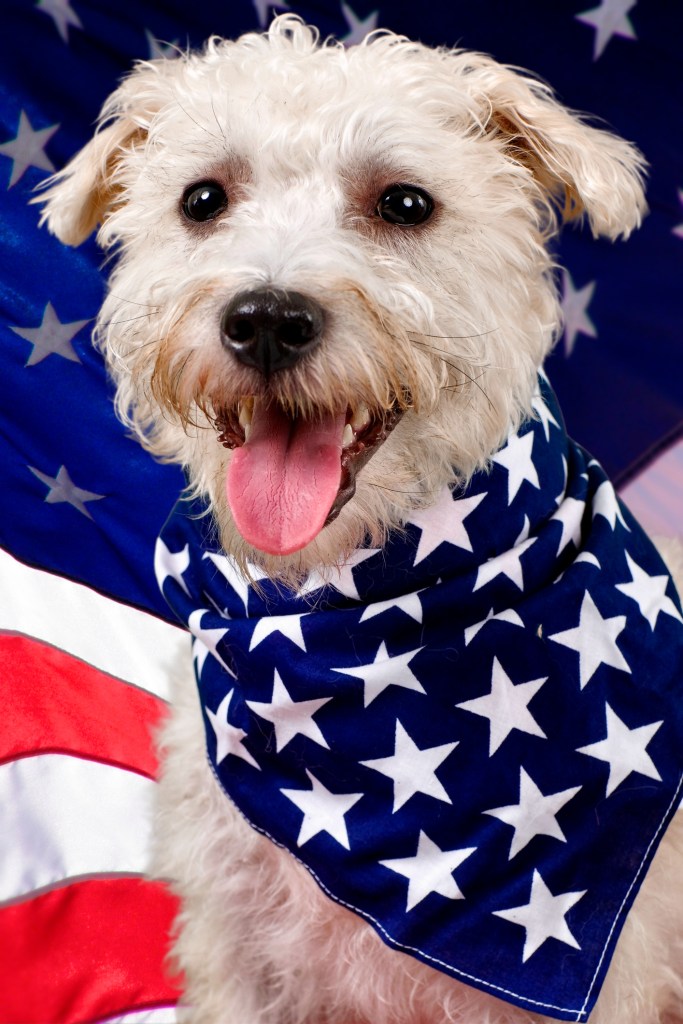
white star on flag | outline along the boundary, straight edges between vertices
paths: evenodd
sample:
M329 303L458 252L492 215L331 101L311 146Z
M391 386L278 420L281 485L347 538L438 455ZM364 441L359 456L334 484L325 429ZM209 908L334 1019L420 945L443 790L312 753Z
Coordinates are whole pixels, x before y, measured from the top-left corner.
M246 701L247 706L256 714L273 725L276 739L276 751L280 752L297 735L305 736L329 750L329 746L319 727L313 720L313 715L332 699L331 697L317 699L294 701L281 679L279 673L275 670L271 702Z
M486 695L457 704L456 707L488 719L490 724L490 733L489 756L493 755L513 729L542 738L547 738L546 735L528 710L528 705L549 677L542 678L515 685L508 677L497 658L493 659L491 690Z
M10 158L13 162L8 188L12 187L18 182L29 167L34 167L38 169L52 172L56 169L44 151L44 147L59 128L60 124L55 124L39 130L34 130L25 112L21 110L17 134L15 138L0 144L0 153Z
M277 3L272 0L252 0L260 25L263 29L267 26L270 14L274 13L275 9L280 10L290 10L289 4L283 0L277 0Z
M449 543L469 552L473 550L468 532L463 521L474 511L485 497L487 492L467 498L454 499L450 488L444 488L435 503L428 508L414 512L408 521L420 529L421 533L414 560L414 566L425 559L443 543Z
M92 521L93 517L86 507L86 503L102 499L106 496L75 486L66 467L61 465L55 477L51 477L32 466L26 467L44 484L50 489L44 499L47 504L66 503L70 505Z
M205 614L212 614L210 610L205 608L198 608L191 613L188 620L188 627L194 638L192 649L192 655L197 663L197 673L200 677L207 657L210 653L232 677L235 678L235 674L217 652L217 645L229 631L229 627L219 628L205 628L201 626L201 620Z
M596 285L595 281L590 282L581 289L575 289L570 273L566 269L562 271L564 287L561 303L564 327L564 344L566 357L570 357L573 353L578 333L584 334L592 338L596 338L598 333L587 312L588 307L592 300Z
M392 779L394 783L394 796L393 813L400 809L411 797L419 792L450 804L453 803L445 789L435 775L436 770L457 746L459 741L449 743L428 748L418 748L398 719L396 725L394 754L390 756L362 761L360 763Z
M503 609L501 612L494 614L492 608L486 618L465 628L464 633L465 646L468 646L481 629L488 623L494 621L506 622L508 624L523 628L524 624L518 613L513 609Z
M538 871L534 869L529 904L501 911L493 911L494 915L523 927L526 932L522 961L526 962L550 937L577 949L581 948L569 929L565 917L571 908L586 894L586 890L553 895Z
M190 564L189 544L185 544L184 548L177 552L171 552L160 536L156 541L154 553L154 573L161 591L165 581L169 576L178 583L189 597L189 591L182 575L188 568Z
M485 586L500 575L504 575L522 591L524 587L523 571L521 563L521 558L525 553L535 542L537 538L529 538L520 543L517 543L510 549L485 561L478 569L477 576L473 589L473 593Z
M363 622L383 613L384 612L393 608L399 609L416 621L421 623L423 614L421 601L419 597L419 592L404 595L397 598L374 603L367 605L360 618L359 622Z
M605 796L610 796L629 775L635 772L657 781L661 781L661 777L646 749L651 740L663 723L661 721L630 729L625 724L606 702L606 737L602 740L577 749L576 751L609 763L609 774Z
M463 895L452 874L477 848L464 848L444 851L440 849L424 832L420 831L416 856L383 860L379 864L408 879L406 914L431 894L435 893L448 899L464 899Z
M296 846L302 846L312 838L322 832L328 833L335 841L349 851L350 846L345 816L348 812L362 797L364 793L332 793L306 768L306 773L312 784L312 790L303 790L281 789L282 794L302 811L304 815Z
M215 713L205 706L206 713L215 735L217 744L216 761L217 766L229 755L237 756L256 768L261 770L259 765L243 744L243 740L248 734L242 729L231 724L228 719L229 708L234 692L234 688L224 697Z
M679 238L683 238L683 222L672 229L672 233ZM683 189L678 189L678 197L679 201L683 206Z
M581 786L576 787L544 796L538 787L525 770L520 766L520 778L519 803L488 810L482 813L493 816L514 828L509 856L510 860L526 846L537 835L549 836L566 843L566 838L556 819L558 811L581 790Z
M162 59L173 59L180 53L179 42L177 38L172 42L163 42L155 37L149 29L145 29L145 36L147 41L149 60Z
M600 5L575 15L575 19L596 29L593 60L597 61L614 35L631 40L637 40L637 35L627 14L636 6L637 0L601 0Z
M616 644L617 639L626 627L626 616L622 615L605 618L601 615L589 591L585 590L578 625L573 628L550 635L548 639L579 653L579 673L581 690L585 687L600 666L604 664L630 674L630 667Z
M362 680L365 686L364 695L364 706L366 707L390 685L396 685L425 694L424 688L409 667L409 663L415 655L422 651L421 647L400 655L389 656L384 640L380 645L372 663L352 668L332 668L333 671L354 677Z
M302 614L288 614L286 615L261 616L257 621L250 642L249 651L251 651L273 633L278 632L289 639L302 650L306 651L305 641L303 635L301 625Z
M359 18L347 3L341 2L342 11L349 27L349 32L345 35L341 37L341 41L347 46L360 44L367 34L373 31L377 28L379 14L378 10L373 11L364 19Z
M41 324L37 327L30 328L11 325L9 329L32 345L32 350L25 364L28 367L39 363L50 355L56 354L70 361L81 363L81 359L73 347L72 340L79 331L91 321L83 320L61 323L52 305L49 301L44 308Z
M616 589L637 603L640 610L654 632L660 612L676 618L679 622L683 622L683 618L672 600L666 594L669 578L666 574L651 576L646 572L626 553L627 564L631 575L631 582L616 585Z
M52 18L57 29L63 41L68 44L68 31L69 27L74 27L82 29L82 24L74 11L70 5L70 0L38 0L36 8Z
M613 531L617 521L630 533L630 528L627 524L623 516L615 490L611 482L606 480L596 490L593 500L593 519L600 515L606 518Z
M550 411L546 403L538 391L532 400L532 407L536 412L542 424L547 441L550 441L550 426L551 424L560 429L559 424Z
M522 485L526 481L537 489L541 489L536 468L532 459L532 450L535 436L532 430L522 435L514 434L509 437L505 446L493 456L491 461L503 467L508 473L508 505L512 504Z

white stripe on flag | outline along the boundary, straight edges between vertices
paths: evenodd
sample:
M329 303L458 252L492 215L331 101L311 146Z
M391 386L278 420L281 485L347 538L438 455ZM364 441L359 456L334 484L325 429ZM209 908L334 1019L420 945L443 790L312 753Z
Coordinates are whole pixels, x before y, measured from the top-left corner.
M150 812L155 783L139 774L96 762L60 754L47 754L28 757L0 766L0 835L9 839L3 853L3 869L0 875L0 901L8 900L75 877L97 874L141 874L148 868L151 818Z
M181 648L185 646L188 665L190 660L187 636L183 630L147 613L110 599L83 585L25 565L0 549L0 629L25 634L57 647L85 661L99 669L151 692L165 700L169 699L168 677Z
M177 1024L177 1014L174 1006L169 1006L147 1010L134 1012L100 1021L100 1024Z

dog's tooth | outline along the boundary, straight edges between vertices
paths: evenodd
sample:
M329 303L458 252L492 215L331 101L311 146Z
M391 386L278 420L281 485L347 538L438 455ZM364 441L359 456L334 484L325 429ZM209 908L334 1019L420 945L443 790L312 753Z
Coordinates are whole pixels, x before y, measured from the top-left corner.
M251 425L254 402L253 398L248 398L239 403L239 423L245 431Z
M356 431L360 431L366 427L370 421L370 416L368 408L365 404L361 404L353 413L350 422L351 427Z
M251 422L243 425L244 435L245 439L245 443L248 442L251 431Z
M345 448L354 443L355 437L354 431L351 424L347 423L344 428L344 431L342 437L342 447Z

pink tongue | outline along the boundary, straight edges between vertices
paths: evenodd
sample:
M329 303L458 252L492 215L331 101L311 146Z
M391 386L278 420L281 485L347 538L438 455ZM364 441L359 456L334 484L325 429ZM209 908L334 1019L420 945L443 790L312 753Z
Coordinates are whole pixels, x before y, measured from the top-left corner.
M321 530L339 490L341 475L342 434L346 414L328 415L316 421L291 420L275 404L265 408L257 407L248 442L234 451L228 470L226 485L228 503L237 527L245 540L259 550L270 554L287 555L305 547Z

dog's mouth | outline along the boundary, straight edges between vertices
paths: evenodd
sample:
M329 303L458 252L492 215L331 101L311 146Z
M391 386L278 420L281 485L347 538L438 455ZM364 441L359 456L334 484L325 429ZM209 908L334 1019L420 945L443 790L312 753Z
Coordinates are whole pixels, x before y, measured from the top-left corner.
M326 525L333 521L355 492L357 474L384 442L400 419L407 403L395 401L386 409L371 412L365 404L349 405L343 413L320 412L316 415L293 414L274 401L258 397L245 397L234 409L221 410L216 419L219 441L227 448L235 450L228 468L226 484L227 499L236 525L243 538L256 549L272 555L289 555L308 545Z

